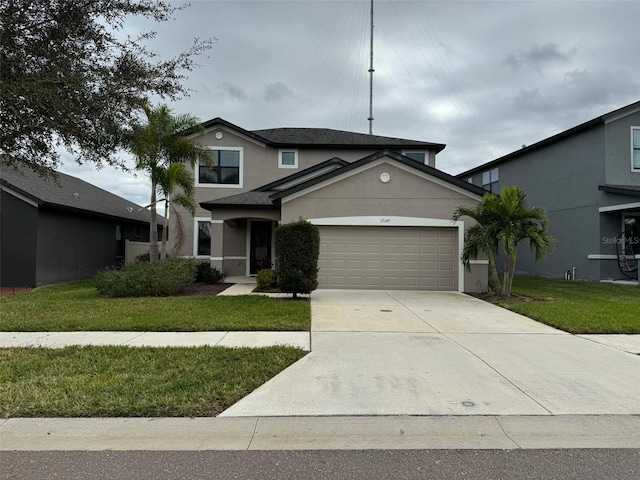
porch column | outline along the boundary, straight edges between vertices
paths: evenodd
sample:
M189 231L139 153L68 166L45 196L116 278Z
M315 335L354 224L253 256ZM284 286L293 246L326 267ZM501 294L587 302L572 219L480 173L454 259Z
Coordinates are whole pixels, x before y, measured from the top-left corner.
M210 261L211 267L217 268L220 272L224 273L223 256L224 258L224 220L212 219L211 222L211 254Z

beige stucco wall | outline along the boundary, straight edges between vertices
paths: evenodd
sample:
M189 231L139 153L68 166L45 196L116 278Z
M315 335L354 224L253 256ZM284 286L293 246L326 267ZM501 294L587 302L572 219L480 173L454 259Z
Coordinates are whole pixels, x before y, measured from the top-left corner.
M279 150L253 140L225 127L220 126L208 130L204 135L192 138L196 141L215 148L238 147L242 148L242 188L235 187L197 186L195 194L197 204L216 199L238 194L252 190L266 184L285 177L335 157L351 162L359 160L380 150L380 148L360 149L320 149L298 148L298 169L278 168L278 160ZM183 255L193 255L193 217L185 211L180 209L170 222L170 232L174 230L177 215L185 226L183 246L179 253ZM195 217L209 217L209 212L198 206ZM435 151L428 151L428 157L430 164L435 164ZM169 238L169 248L174 248L176 238ZM189 166L190 173L195 176L194 168ZM221 139L216 138L216 134L223 134Z
M484 293L488 291L488 263L472 263L469 268L464 270L464 292L475 293Z
M381 159L360 170L354 175L341 179L291 200L284 199L282 203L282 223L297 221L300 217L309 219L330 217L390 215L451 220L455 208L460 205L474 206L478 200L466 194L438 184L432 177L420 177L417 172L394 161ZM381 182L380 175L384 173L391 175L388 183Z
M282 205L282 223L287 223L301 218L312 219L338 217L380 217L382 221L385 216L409 217L450 221L457 206L472 206L477 205L478 197L448 184L442 185L442 181L402 165L390 159L381 159L361 169L354 171L354 175L329 182L313 191L306 192L297 198L284 199ZM464 291L477 292L487 291L487 264L472 264L470 270L458 268L458 274L464 275ZM463 218L465 230L473 225L473 221L468 218ZM379 177L385 172L391 177L387 183L383 183Z

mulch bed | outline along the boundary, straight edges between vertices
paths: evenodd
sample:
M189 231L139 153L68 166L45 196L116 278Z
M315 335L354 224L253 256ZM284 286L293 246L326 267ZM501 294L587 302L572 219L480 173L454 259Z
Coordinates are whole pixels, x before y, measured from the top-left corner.
M32 290L32 288L30 287L0 287L0 297L2 297L12 295L19 293L27 292Z
M198 283L194 283L176 295L179 296L214 296L228 288L234 284L228 283L220 283L212 284Z
M466 293L469 295L480 299L489 303L493 303L495 304L503 300L506 300L506 298L501 296L494 293L475 293ZM512 293L508 300L520 302L524 303L541 301L545 301L545 299L535 298L528 297L515 294Z

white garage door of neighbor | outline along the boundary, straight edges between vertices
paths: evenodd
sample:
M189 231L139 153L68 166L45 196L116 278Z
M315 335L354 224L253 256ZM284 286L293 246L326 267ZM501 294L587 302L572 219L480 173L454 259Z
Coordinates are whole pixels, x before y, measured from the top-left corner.
M319 269L318 279L320 288L338 288L448 290L457 290L458 261L457 228L431 227L386 227L320 226L321 241L318 265Z

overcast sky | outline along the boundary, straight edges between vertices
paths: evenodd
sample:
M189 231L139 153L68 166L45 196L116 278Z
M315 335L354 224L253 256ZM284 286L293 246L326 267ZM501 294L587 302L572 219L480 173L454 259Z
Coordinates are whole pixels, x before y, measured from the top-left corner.
M375 1L374 80L374 134L447 144L446 149L437 156L437 168L454 175L640 99L640 1ZM308 0L284 1L194 1L171 22L160 24L131 20L126 27L131 32L154 29L159 35L149 46L163 56L174 56L189 47L194 37L218 39L186 83L193 91L190 97L169 104L175 113L190 113L204 121L218 116L248 130L282 127L320 127L368 133L369 1ZM143 205L149 202L148 180L108 168L96 172L91 165L79 166L67 159L62 170Z

